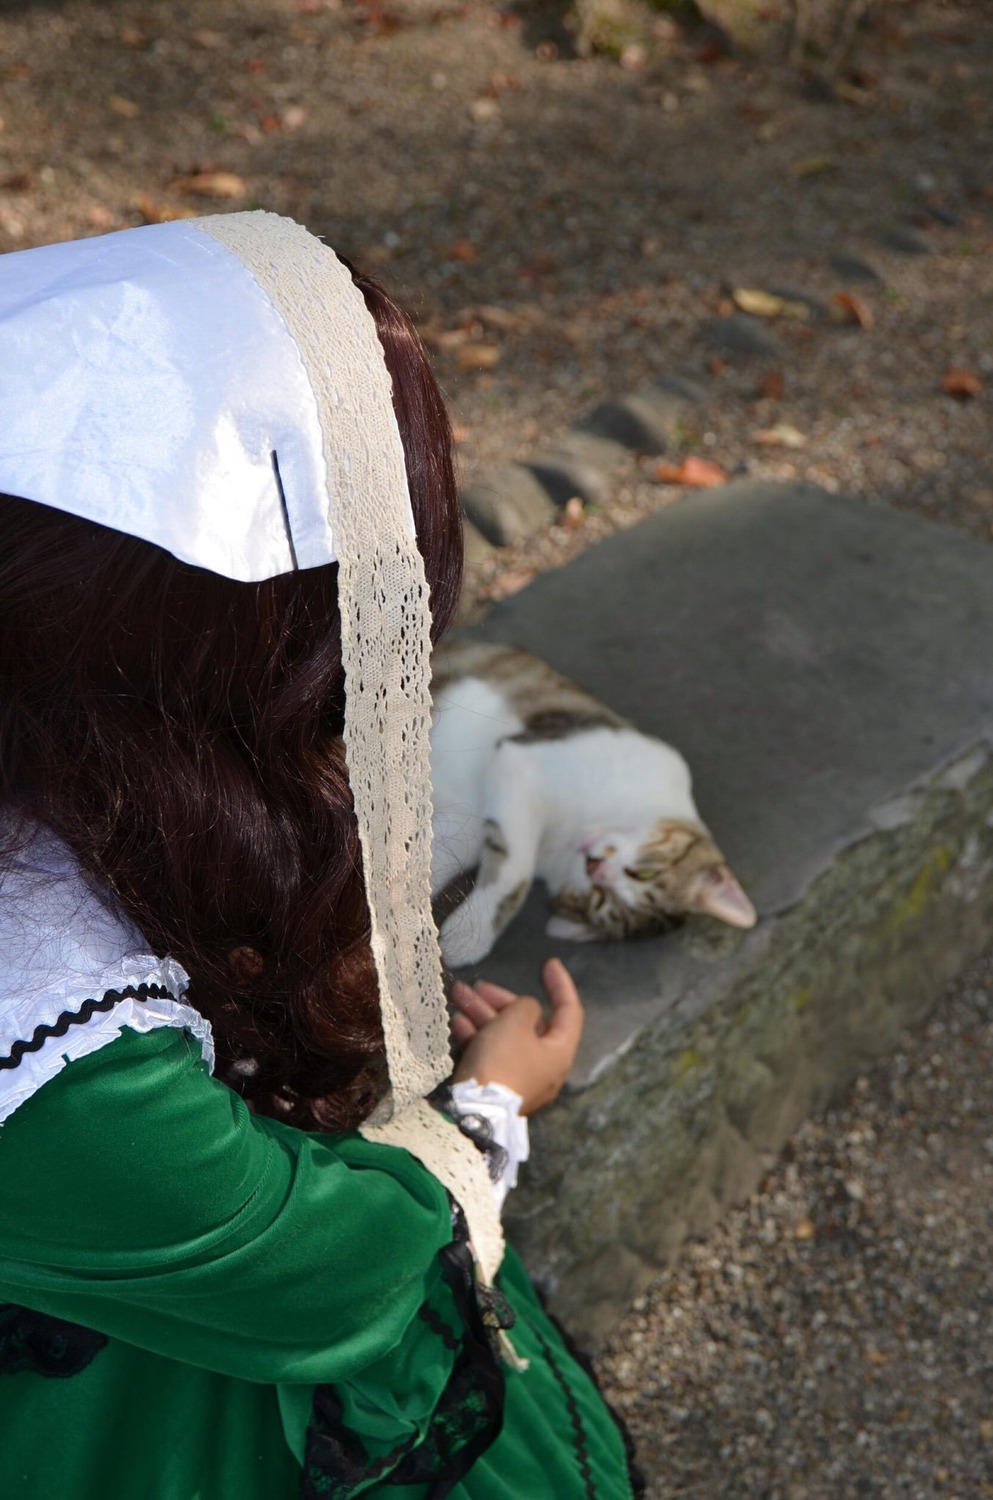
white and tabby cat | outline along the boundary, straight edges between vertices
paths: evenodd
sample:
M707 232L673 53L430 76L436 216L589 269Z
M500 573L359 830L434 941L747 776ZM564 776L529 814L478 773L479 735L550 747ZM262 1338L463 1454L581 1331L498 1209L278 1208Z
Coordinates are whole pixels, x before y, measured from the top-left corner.
M431 745L434 798L432 889L437 896L459 875L478 867L474 889L441 926L445 962L456 966L481 960L523 903L536 874L548 885L555 914L546 928L551 936L576 940L623 937L664 930L691 912L707 913L739 928L754 926L756 913L702 822L692 799L689 767L673 747L643 733L539 659L505 646L458 641L446 644L434 663L434 709Z

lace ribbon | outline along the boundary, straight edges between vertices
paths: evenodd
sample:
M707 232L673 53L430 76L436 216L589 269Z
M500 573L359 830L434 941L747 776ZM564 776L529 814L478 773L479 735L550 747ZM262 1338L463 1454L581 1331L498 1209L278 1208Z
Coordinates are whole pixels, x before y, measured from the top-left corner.
M391 384L372 318L349 273L330 249L292 220L257 212L206 217L196 225L237 255L269 298L297 345L321 415L331 531L339 564L339 595L347 700L344 739L361 845L392 1088L391 1117L363 1127L366 1137L410 1150L446 1185L465 1211L480 1272L491 1281L503 1256L503 1238L484 1164L470 1143L425 1103L425 1095L451 1071L447 1015L441 984L440 952L430 904L430 622L427 585L413 527L402 446L391 400Z

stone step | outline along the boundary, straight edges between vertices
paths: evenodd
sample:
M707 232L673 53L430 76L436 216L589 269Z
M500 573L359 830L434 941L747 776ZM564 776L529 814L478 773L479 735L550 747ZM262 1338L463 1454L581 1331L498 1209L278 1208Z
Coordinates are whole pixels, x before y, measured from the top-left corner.
M569 1092L534 1124L534 1159L509 1204L509 1230L569 1323L596 1339L687 1235L703 1231L729 1202L752 1189L789 1133L927 1010L947 980L993 940L993 560L987 547L917 518L801 485L745 482L694 496L597 546L497 607L470 634L534 650L649 732L672 740L693 767L697 803L761 914L757 929L741 935L701 917L666 937L621 944L557 945L544 936L547 896L538 889L479 971L495 981L533 992L542 958L560 950L580 986L589 1011L583 1047Z

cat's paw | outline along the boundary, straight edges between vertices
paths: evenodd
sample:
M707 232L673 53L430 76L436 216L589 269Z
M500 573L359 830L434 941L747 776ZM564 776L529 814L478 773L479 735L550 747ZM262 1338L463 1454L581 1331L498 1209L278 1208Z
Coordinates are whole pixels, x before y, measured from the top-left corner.
M492 929L463 904L445 920L440 929L440 938L442 958L446 966L455 968L479 962L489 953L495 940Z
M545 929L546 935L558 939L575 942L587 942L596 940L597 934L585 924L560 915L553 915L547 923Z

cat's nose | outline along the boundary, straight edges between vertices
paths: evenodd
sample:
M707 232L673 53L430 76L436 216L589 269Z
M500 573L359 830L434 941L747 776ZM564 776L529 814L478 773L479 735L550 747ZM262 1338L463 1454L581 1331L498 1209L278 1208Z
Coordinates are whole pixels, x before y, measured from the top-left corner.
M605 863L603 857L586 854L585 865L587 875L592 878L602 866Z

